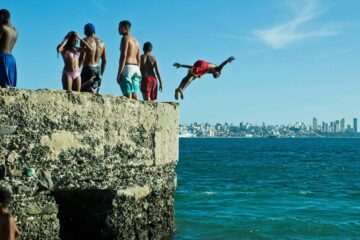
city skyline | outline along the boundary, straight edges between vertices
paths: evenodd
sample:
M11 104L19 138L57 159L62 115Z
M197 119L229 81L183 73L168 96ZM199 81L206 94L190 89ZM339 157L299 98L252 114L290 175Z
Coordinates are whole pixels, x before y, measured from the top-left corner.
M344 129L346 129L349 125L353 126L354 120L355 119L360 119L360 115L359 117L352 117L347 122L345 117L343 117L336 119L337 118L327 121L323 120L316 117L314 117L310 120L306 121L296 121L285 123L272 123L267 121L255 122L247 121L243 121L239 120L235 122L226 121L222 122L212 122L208 121L202 122L203 121L185 122L181 122L180 125L189 125L194 123L205 124L209 124L213 125L220 124L227 124L238 125L242 123L247 123L256 126L268 125L275 126L280 126L293 125L297 123L303 123L314 128L314 119L316 119L316 125L321 128L323 123L326 123L330 125L331 122L339 122L339 129L341 129L340 126L343 120L344 122ZM351 124L348 123L351 122Z
M293 124L273 125L268 125L264 122L260 125L253 124L248 122L241 122L237 124L231 123L218 123L213 125L209 123L199 123L195 122L190 124L179 124L179 133L180 137L229 137L252 138L276 138L280 137L287 138L307 138L322 137L320 138L329 137L351 137L360 138L360 134L358 130L358 118L352 118L352 124L346 124L345 118L341 118L341 120L336 120L329 122L322 121L320 125L317 118L313 116L311 124L307 124L303 122L297 122Z
M106 42L108 59L100 93L105 94L122 95L116 80L118 67L120 38L117 29L120 20L126 19L132 22L131 32L136 36L141 45L148 40L154 44L154 53L157 57L164 84L164 92L159 94L159 101L174 101L174 91L187 71L173 68L172 63L192 64L199 58L218 64L230 56L235 56L236 60L224 69L219 79L213 79L210 75L194 81L185 93L185 99L181 101L180 116L181 122L235 122L239 119L261 124L265 120L269 123L306 122L316 115L328 122L342 115L347 119L360 115L358 110L360 82L359 59L360 45L359 18L358 11L360 2L355 0L347 0L340 2L336 0L287 0L249 1L227 0L225 5L220 0L178 1L124 1L108 0L48 1L44 0L24 1L2 0L2 8L10 9L12 22L19 32L19 37L13 53L16 59L18 68L18 87L28 89L61 89L61 75L63 64L61 57L57 58L55 48L69 31L74 30L83 35L83 26L90 21L96 25L96 35ZM189 5L194 13L184 17L184 13L189 12Z

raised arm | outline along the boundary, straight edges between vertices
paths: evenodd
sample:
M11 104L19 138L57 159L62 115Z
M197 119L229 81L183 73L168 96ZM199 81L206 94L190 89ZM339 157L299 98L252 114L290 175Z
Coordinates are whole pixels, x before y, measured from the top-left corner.
M179 64L181 63L174 63L173 66L177 68L183 67L184 68L189 68L189 69L193 67L194 66Z
M218 66L220 69L220 70L228 63L230 63L234 60L236 59L232 56L233 57L230 57Z
M103 47L103 52L101 56L101 76L103 75L105 70L107 61L106 58L106 48L105 43Z
M80 41L81 47L79 50L83 52L86 52L84 51L89 50L91 52L95 51L94 50L83 38L82 39L80 35L76 33L76 38Z
M159 91L162 92L163 90L163 86L161 76L159 71L157 59L155 59L155 63L154 65L156 74L159 81Z
M125 66L125 62L127 57L128 47L128 41L126 37L123 37L121 41L121 53L119 62L119 66L117 78L117 82L120 83L120 81L121 75Z
M64 39L57 47L57 52L60 53L64 51L64 48L68 40L69 36L68 34Z

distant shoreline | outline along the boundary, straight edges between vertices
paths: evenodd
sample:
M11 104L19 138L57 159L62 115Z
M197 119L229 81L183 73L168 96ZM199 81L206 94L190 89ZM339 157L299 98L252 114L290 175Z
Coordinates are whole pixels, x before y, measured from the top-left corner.
M360 137L254 137L250 138L242 137L180 137L179 135L179 138L184 139L360 139Z

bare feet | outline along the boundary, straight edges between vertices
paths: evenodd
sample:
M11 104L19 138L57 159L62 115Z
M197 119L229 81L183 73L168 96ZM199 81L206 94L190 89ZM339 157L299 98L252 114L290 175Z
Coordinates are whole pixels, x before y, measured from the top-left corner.
M181 99L184 99L183 91L179 89L177 90L181 93L180 94Z
M179 99L179 95L180 93L180 98L183 99L184 99L184 97L183 93L181 89L177 88L175 91L175 99L178 100Z

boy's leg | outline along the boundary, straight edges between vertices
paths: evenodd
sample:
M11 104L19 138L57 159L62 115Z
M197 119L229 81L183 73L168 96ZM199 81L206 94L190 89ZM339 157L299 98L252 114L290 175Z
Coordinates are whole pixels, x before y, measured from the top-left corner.
M150 101L150 97L147 92L142 92L142 94L144 101Z
M142 77L141 86L140 88L144 101L150 101L150 92L148 90L148 78L146 77Z
M136 99L138 99L137 94L140 89L141 77L142 76L135 75L131 78L132 82L132 99L138 100Z
M183 93L183 92L185 89L195 78L190 72L186 77L184 77L178 88L175 91L175 98L178 99L178 95L179 93L182 99L184 98Z

